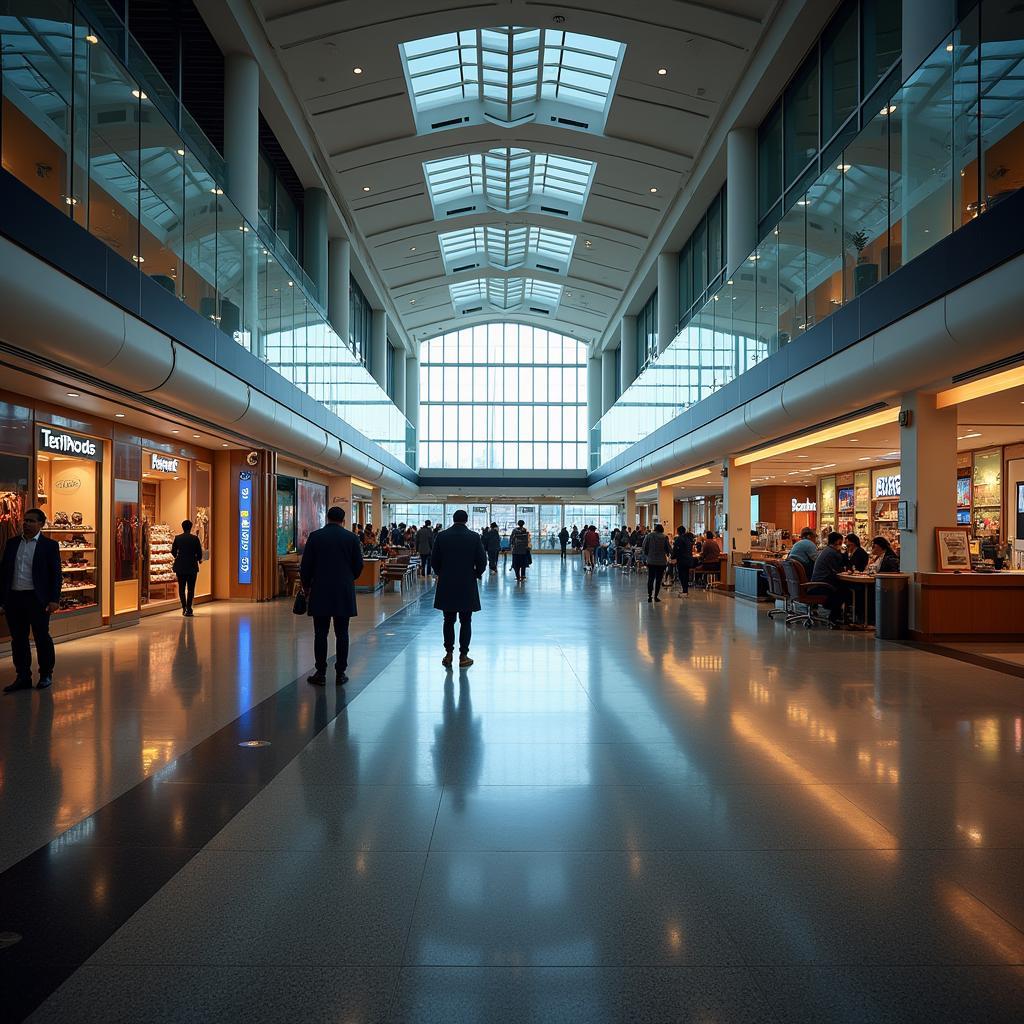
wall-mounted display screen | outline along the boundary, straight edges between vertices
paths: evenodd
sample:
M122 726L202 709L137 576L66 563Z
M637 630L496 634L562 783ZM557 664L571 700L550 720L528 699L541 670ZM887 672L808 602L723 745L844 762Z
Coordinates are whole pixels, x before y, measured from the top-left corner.
M958 509L969 509L971 505L971 481L970 477L965 476L957 478L957 505ZM958 522L962 521L958 517Z

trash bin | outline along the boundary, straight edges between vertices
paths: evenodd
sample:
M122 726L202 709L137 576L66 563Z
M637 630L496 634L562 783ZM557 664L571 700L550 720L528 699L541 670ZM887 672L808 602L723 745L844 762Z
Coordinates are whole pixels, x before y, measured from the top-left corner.
M908 623L909 575L897 573L877 575L875 581L875 611L876 635L878 639L897 641L906 639Z

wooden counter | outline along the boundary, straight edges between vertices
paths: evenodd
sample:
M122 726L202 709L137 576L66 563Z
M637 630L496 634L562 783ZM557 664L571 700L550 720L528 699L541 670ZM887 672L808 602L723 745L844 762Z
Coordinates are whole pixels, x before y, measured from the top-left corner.
M914 586L917 605L916 628L913 633L915 639L933 641L1021 639L1024 635L1024 571L1003 571L994 573L914 573Z
M365 559L362 571L355 582L355 588L357 592L375 592L383 587L382 570L384 563L383 559Z

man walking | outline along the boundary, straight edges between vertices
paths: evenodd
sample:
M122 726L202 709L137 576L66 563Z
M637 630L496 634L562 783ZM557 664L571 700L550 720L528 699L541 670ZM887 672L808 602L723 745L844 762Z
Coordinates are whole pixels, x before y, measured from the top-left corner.
M565 562L567 553L567 547L570 536L569 532L564 524L563 525L558 535L561 553L561 560Z
M341 507L333 506L326 513L326 526L309 534L300 564L300 580L308 602L308 613L313 617L315 672L307 678L313 685L326 685L328 635L333 621L336 645L336 683L341 686L349 680L346 673L349 648L349 620L357 614L354 582L364 567L361 548L356 536L343 527L345 512Z
M420 563L419 574L425 577L429 576L431 571L431 554L435 537L434 533L431 528L431 520L426 520L424 524L417 532L415 538L415 548L420 557Z
M39 673L37 688L41 690L51 686L55 660L54 644L49 632L50 615L58 609L62 582L60 550L57 542L40 534L47 518L40 509L30 509L24 514L21 535L11 537L6 544L0 564L0 603L3 607L11 636L12 656L16 672L16 679L3 690L8 693L32 687L32 658L29 637L30 631L35 641Z
M497 573L497 565L501 544L500 534L496 523L491 523L489 529L485 530L482 537L483 543L488 560L490 572Z
M172 544L173 570L178 580L178 591L183 616L193 617L192 609L196 583L200 565L203 559L202 545L199 539L191 533L193 525L190 520L185 520L181 523L182 533L176 536Z
M474 663L469 657L472 613L481 609L477 583L488 564L481 538L467 527L468 513L461 509L453 512L453 526L437 535L432 554L433 569L437 577L434 601L434 608L443 611L443 640L446 653L441 663L447 668L452 667L455 639L455 620L459 619L459 668L467 668Z

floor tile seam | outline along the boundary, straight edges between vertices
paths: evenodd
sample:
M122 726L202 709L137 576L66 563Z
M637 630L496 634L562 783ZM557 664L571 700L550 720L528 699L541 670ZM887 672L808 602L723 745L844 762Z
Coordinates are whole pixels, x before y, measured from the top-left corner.
M957 885L985 907L1005 924L1024 939L1024 929L1006 917L1002 912L992 905L990 901L975 891L971 882L967 882L955 881L953 884Z

